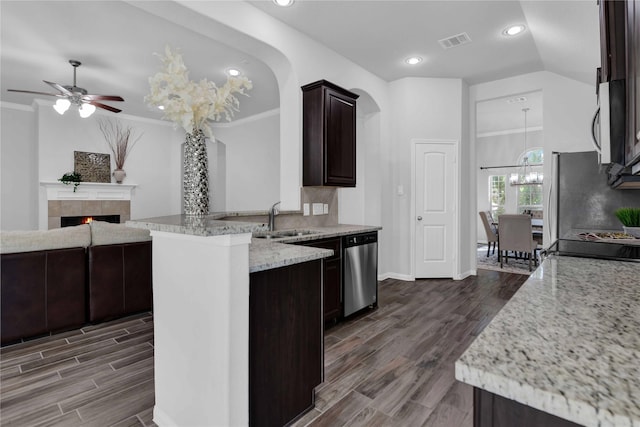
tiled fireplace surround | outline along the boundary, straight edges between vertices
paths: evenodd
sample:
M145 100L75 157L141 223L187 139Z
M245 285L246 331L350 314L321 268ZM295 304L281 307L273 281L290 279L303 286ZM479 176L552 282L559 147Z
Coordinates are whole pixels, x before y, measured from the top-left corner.
M121 224L130 219L131 210L130 205L132 189L136 186L104 183L82 183L74 193L73 188L59 183L48 182L40 184L47 190L47 215L48 229L61 228L61 217L72 216L119 215Z
M60 228L61 224L61 217L72 216L119 215L121 224L130 219L130 200L86 200L81 201L75 200L48 200L48 229Z

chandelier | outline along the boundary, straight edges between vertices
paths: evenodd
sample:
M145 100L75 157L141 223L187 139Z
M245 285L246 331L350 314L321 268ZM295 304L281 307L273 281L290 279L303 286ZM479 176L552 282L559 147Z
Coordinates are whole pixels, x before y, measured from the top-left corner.
M511 186L528 185L539 185L543 183L543 173L536 171L531 168L534 166L541 166L541 164L531 165L529 162L527 148L527 113L530 108L523 108L522 110L524 114L524 157L518 172L510 174L509 181Z

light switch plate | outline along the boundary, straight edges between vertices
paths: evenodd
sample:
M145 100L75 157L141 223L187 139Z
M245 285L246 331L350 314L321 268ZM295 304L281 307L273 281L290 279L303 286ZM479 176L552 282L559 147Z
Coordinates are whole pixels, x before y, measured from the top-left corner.
M310 210L309 203L304 203L303 206L303 216L309 216L310 214Z
M323 207L323 212L324 214L328 214L329 212L329 206L328 204L324 204Z
M323 204L321 203L313 203L312 206L313 215L322 215L323 213Z

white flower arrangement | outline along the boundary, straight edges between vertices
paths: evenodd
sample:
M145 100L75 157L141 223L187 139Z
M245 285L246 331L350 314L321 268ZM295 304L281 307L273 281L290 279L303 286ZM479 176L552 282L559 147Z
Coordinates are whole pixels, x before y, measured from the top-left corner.
M234 112L239 111L239 102L234 94L249 95L244 91L252 89L252 82L244 76L236 77L229 76L225 84L218 88L214 82L203 79L198 82L189 80L189 72L183 61L182 55L173 50L167 44L164 56L156 53L160 58L163 65L161 71L149 78L150 92L145 98L145 102L152 107L162 107L164 112L163 119L167 119L184 128L187 133L191 133L195 129L201 129L209 137L214 137L208 121L218 121L224 117L228 122L232 119Z

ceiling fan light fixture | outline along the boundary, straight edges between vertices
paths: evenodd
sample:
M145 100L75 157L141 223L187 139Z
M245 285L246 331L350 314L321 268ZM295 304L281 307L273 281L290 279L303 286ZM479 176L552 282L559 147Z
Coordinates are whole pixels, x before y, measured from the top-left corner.
M71 103L67 98L62 98L57 100L53 107L55 111L61 115L63 115L69 108L71 104Z
M84 103L79 106L78 111L81 118L87 118L89 117L95 112L96 108L94 105Z

